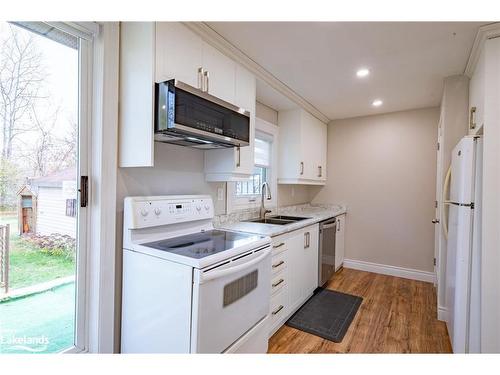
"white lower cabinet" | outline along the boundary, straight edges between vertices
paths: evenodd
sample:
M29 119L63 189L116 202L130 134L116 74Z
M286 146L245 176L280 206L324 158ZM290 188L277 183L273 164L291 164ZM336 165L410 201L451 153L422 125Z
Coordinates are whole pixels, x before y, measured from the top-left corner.
M337 223L335 241L335 272L342 267L344 259L345 247L345 221L346 215L344 214L337 217Z
M275 333L298 308L310 297L317 286L318 274L318 247L319 225L315 224L273 238L273 249L271 285L270 321L269 336Z

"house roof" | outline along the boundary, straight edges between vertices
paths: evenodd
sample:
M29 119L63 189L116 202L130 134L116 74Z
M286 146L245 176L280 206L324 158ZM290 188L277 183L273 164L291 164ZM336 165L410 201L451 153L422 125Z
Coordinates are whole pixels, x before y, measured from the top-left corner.
M76 167L70 167L60 171L52 173L48 175L41 177L35 178L31 180L31 186L35 186L38 187L42 186L49 187L62 187L62 182L67 181L76 180Z

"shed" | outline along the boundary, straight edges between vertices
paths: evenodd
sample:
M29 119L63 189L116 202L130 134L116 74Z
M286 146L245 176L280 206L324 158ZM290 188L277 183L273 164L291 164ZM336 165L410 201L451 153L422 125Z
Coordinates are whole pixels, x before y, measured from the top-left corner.
M40 178L32 179L30 184L31 190L36 193L36 232L43 235L58 234L64 234L76 239L77 211L77 194L76 171L76 167L71 167L48 175Z

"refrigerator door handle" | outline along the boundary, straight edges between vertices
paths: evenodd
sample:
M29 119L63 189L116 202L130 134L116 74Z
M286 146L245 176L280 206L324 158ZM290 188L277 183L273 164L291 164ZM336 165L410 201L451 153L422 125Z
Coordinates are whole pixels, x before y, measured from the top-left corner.
M442 201L443 203L441 208L442 212L441 216L442 218L442 228L445 239L448 240L448 221L447 212L445 208L445 204L450 201L448 201L445 196L449 188L449 186L451 175L451 164L448 170L444 181L442 195Z

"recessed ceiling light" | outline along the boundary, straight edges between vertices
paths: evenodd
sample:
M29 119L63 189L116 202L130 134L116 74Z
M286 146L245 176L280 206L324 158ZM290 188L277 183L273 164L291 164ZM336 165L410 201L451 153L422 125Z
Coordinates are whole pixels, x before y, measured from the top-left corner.
M356 72L357 77L362 78L367 76L371 73L370 72L368 69L364 68L360 69Z
M381 106L383 103L383 101L379 99L377 99L372 102L372 106L377 107Z

